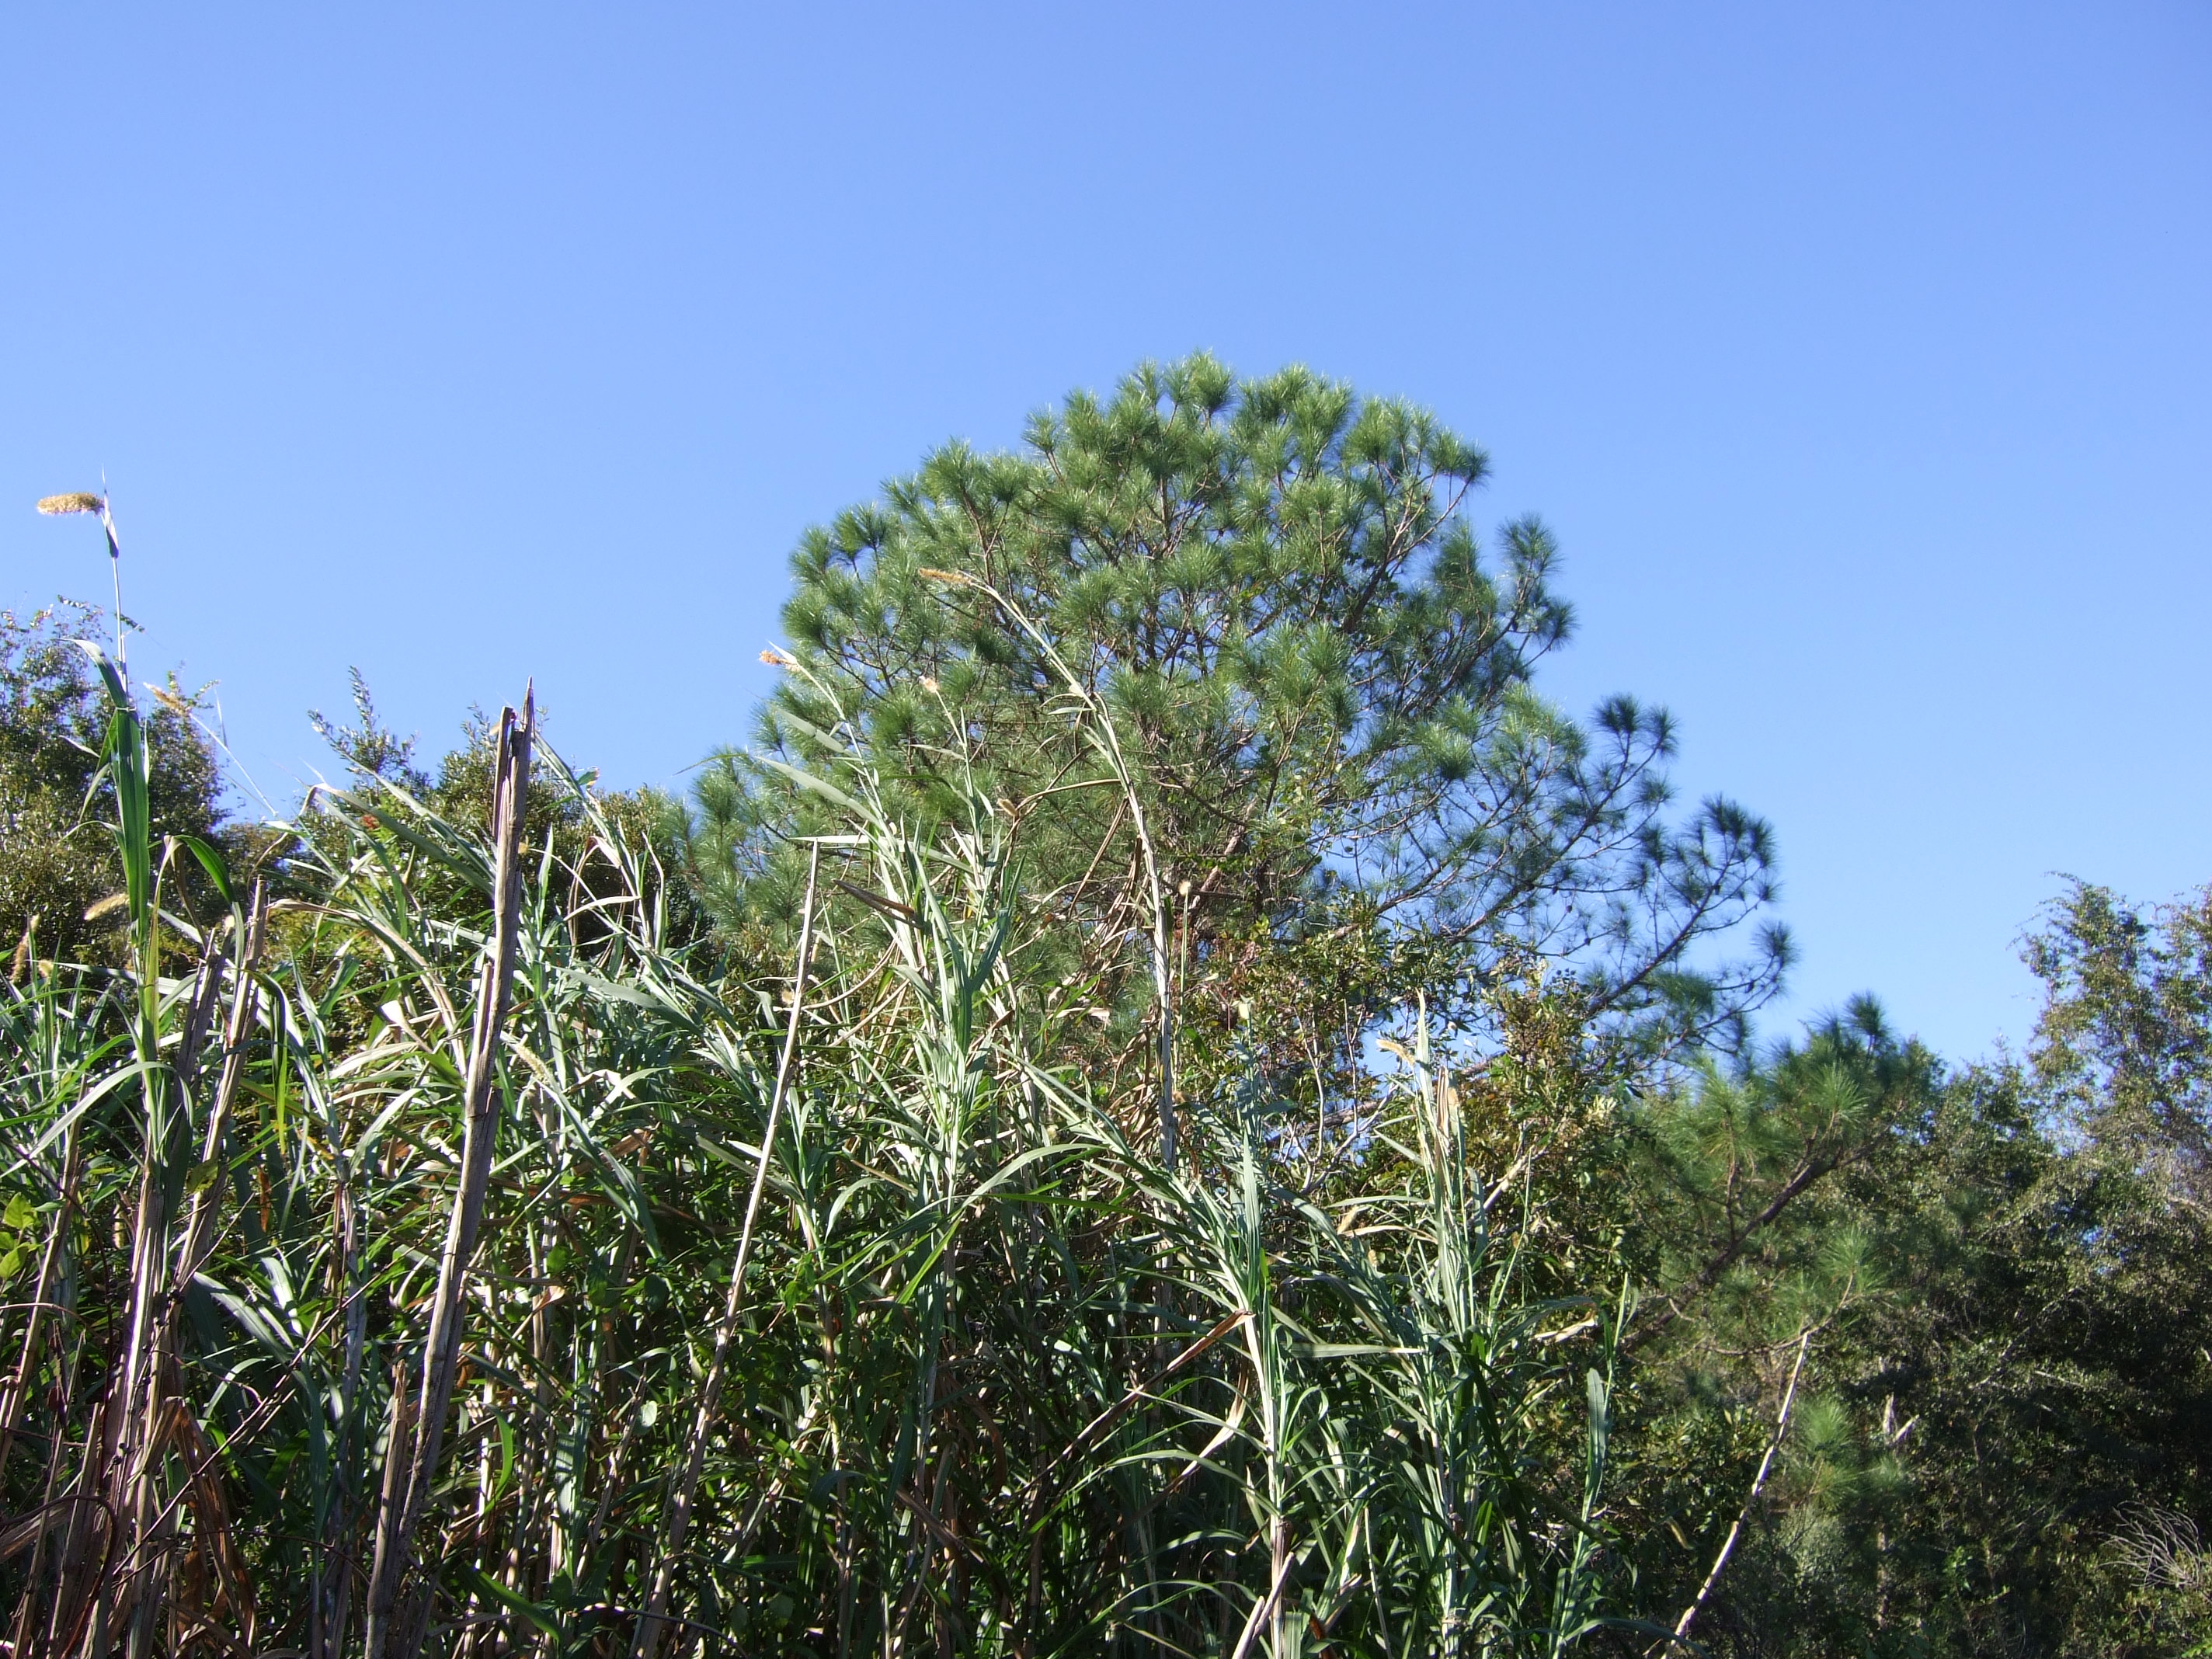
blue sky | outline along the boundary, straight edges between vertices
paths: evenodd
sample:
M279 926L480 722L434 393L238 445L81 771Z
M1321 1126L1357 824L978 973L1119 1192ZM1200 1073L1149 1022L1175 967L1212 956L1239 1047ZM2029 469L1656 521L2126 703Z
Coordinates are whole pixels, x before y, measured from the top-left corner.
M123 527L139 662L216 681L235 751L280 801L325 760L303 711L341 708L356 663L393 723L441 747L470 702L495 706L535 674L562 750L617 781L672 784L711 745L745 735L796 537L949 436L1004 445L1030 409L1152 357L1208 348L1248 372L1294 362L1431 406L1493 456L1485 520L1540 511L1559 535L1581 631L1547 685L1574 707L1620 689L1670 705L1681 722L1683 793L1729 792L1778 825L1801 1015L1872 988L1904 1024L1962 1057L2026 1032L2034 1005L2014 942L2065 871L2155 898L2212 878L2204 647L2212 538L2212 9L2176 3L2084 6L1417 6L8 8L0 49L0 605L104 591L91 532L31 514L37 495L110 483Z

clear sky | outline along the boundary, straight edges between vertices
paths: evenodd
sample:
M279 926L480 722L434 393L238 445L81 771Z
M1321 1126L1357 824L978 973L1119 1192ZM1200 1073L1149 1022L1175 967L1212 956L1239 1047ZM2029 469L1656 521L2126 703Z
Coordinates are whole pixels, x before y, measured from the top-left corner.
M110 483L123 530L139 663L216 681L236 753L280 802L325 764L303 711L341 708L356 663L393 723L441 749L470 702L495 706L535 674L562 751L617 781L672 784L708 748L746 735L796 537L951 435L1003 446L1030 409L1146 358L1208 348L1247 372L1295 362L1430 405L1493 456L1485 519L1540 511L1562 539L1580 635L1547 683L1575 707L1620 689L1668 704L1681 721L1683 791L1726 790L1770 816L1779 833L1801 1015L1872 988L1905 1025L1962 1057L2026 1031L2033 1005L2014 941L2066 872L2154 898L2212 879L2205 650L2212 532L2212 6L2174 2L2073 5L1484 5L7 7L0 44L0 605L105 592L92 531L31 514L37 495Z

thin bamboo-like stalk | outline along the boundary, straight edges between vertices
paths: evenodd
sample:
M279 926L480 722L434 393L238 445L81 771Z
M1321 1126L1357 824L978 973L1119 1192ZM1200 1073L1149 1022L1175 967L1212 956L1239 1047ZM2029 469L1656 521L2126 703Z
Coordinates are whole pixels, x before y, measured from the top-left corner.
M667 1529L646 1609L639 1622L632 1649L633 1659L652 1659L657 1650L676 1563L683 1546L725 1373L727 1352L742 1312L744 1285L773 1150L796 1054L813 941L820 843L811 847L790 1012L722 1316L717 1328L712 1358L700 1392L686 1464L671 1508Z
M394 1642L396 1617L435 1470L459 1359L466 1278L483 1214L498 1120L496 1084L498 1050L511 994L522 915L522 844L534 727L534 696L526 693L521 714L502 708L494 759L493 832L495 845L492 954L483 969L464 1094L465 1118L460 1181L456 1190L424 1346L420 1391L411 1401L395 1395L391 1443L378 1522L363 1632L367 1659L382 1659ZM424 1621L417 1616L403 1637L402 1659L409 1659L420 1647Z
M106 1494L109 1548L98 1577L89 1641L101 1648L116 1626L129 1632L142 1582L135 1547L154 1510L152 1432L159 1408L160 1372L153 1362L159 1297L165 1291L173 1079L161 1063L160 1032L158 885L151 854L149 757L143 731L118 672L109 686L112 710L108 764L117 799L118 840L125 873L136 1005L131 1026L134 1058L140 1066L143 1115L135 1224L132 1230L124 1345L106 1411L97 1464ZM106 1562L119 1553L124 1570L120 1583L111 1585ZM79 1577L90 1565L82 1554L69 1564L70 1576Z
M1101 699L1073 670L1048 638L1018 605L982 579L969 574L923 568L918 574L931 579L973 588L988 596L1039 647L1072 695L1092 717L1094 741L1113 769L1127 806L1141 856L1151 929L1151 955L1158 1023L1156 1045L1158 1070L1158 1122L1161 1163L1171 1170L1178 1165L1178 1127L1175 1074L1175 992L1170 952L1171 926L1164 879L1133 770L1121 747L1111 712Z
M1686 1646L1691 1627L1717 1585L1738 1540L1753 1507L1770 1473L1775 1455L1786 1434L1787 1426L1813 1330L1809 1326L1801 1335L1792 1370L1783 1396L1776 1424L1747 1497L1694 1599L1682 1613L1673 1632L1673 1643Z

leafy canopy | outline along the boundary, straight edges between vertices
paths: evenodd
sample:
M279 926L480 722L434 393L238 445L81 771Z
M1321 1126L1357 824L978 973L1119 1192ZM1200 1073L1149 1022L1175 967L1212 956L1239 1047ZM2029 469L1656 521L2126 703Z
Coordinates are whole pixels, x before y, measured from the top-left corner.
M117 890L113 845L100 820L110 787L101 781L100 750L109 718L88 656L76 641L99 633L101 619L91 606L64 600L27 617L0 611L0 947L19 947L18 956L81 959L105 955L124 919L119 909L105 903ZM150 820L156 834L216 838L222 820L222 788L213 751L192 720L192 702L173 681L156 696L146 723ZM206 896L185 859L173 890L188 907Z

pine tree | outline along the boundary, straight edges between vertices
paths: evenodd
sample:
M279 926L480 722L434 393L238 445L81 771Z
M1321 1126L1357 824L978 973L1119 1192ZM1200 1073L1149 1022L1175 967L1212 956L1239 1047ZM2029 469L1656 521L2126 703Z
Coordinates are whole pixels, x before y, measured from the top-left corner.
M800 542L784 624L801 664L766 704L752 754L725 753L698 789L694 862L727 928L787 926L795 866L777 850L818 811L777 765L835 769L828 729L849 720L863 750L922 817L951 811L949 780L974 768L1012 817L1033 900L1086 921L1097 950L1059 969L1115 1006L1141 916L1133 803L1110 787L1078 730L1085 703L1114 721L1171 899L1186 1021L1229 1023L1256 975L1331 976L1313 1012L1315 1066L1357 1065L1359 1034L1378 1007L1422 985L1451 1012L1504 963L1564 963L1611 1036L1651 1050L1731 1036L1777 984L1789 947L1770 927L1740 960L1713 961L1705 948L1770 898L1772 855L1765 823L1723 799L1674 817L1665 770L1676 739L1666 713L1619 696L1577 722L1536 694L1536 665L1570 636L1572 613L1550 586L1555 544L1536 520L1509 523L1486 548L1466 513L1488 459L1424 412L1297 369L1247 380L1205 355L1133 372L1105 401L1079 392L1030 421L1019 453L984 454L956 442Z

